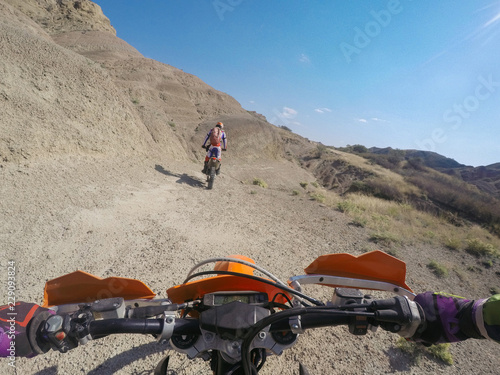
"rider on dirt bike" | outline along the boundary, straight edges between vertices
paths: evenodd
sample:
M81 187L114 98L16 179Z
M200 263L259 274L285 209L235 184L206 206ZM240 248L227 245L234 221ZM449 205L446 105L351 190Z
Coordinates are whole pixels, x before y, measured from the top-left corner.
M455 296L440 293L426 292L416 296L414 300L423 310L427 324L411 338L412 341L421 342L426 345L448 342L455 342L465 340L469 338L482 339L489 339L500 342L500 295L496 295L489 298L474 301ZM50 348L46 343L42 344L36 341L37 333L42 329L46 319L54 313L35 304L19 302L14 305L0 306L0 357L31 357L47 352Z
M209 139L210 141L210 145L207 151L204 163L204 168L201 173L207 173L207 168L208 162L211 156L214 155L220 163L221 160L221 141L223 146L222 149L224 152L227 148L227 139L226 134L224 130L224 126L222 122L218 122L215 128L212 128L206 136L201 148L206 148L206 144ZM218 137L212 137L216 132L220 133ZM218 176L220 172L220 164L216 172Z

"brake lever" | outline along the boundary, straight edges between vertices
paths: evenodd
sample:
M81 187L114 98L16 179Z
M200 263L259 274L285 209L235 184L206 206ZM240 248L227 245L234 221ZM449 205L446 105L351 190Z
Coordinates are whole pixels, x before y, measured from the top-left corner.
M374 311L375 315L375 320L379 323L382 328L391 332L396 333L403 337L408 338L413 336L422 323L422 317L423 315L418 304L410 300L405 296L396 296L389 299L371 301L370 310Z

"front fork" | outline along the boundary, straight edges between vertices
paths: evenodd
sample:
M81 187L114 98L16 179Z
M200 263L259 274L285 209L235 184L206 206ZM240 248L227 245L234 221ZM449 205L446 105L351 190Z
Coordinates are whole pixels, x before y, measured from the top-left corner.
M211 369L214 375L244 375L243 369L241 366L241 362L235 364L226 361L220 351L212 350ZM264 349L254 349L251 354L252 362L261 362L261 366L265 362L266 354ZM257 364L253 363L254 367ZM255 371L258 373L259 369ZM304 374L308 375L308 373Z

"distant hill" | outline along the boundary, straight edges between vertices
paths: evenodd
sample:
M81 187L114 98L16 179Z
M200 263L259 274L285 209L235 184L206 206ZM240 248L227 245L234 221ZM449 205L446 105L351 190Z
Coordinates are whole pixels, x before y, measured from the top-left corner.
M421 159L424 165L428 166L428 167L437 169L440 168L458 168L465 167L465 165L458 163L454 159L448 158L437 153L428 151L414 150L396 150L390 147L384 148L379 148L373 147L368 149L368 152L375 154L386 155L390 155L396 152L400 152L406 160L413 159Z
M464 181L472 184L478 187L479 189L500 199L500 163L493 164L488 166L473 167L458 163L455 160L433 152L416 150L397 150L390 148L374 148L368 148L368 152L377 155L392 155L399 152L406 160L420 160L423 165L441 172L457 177Z

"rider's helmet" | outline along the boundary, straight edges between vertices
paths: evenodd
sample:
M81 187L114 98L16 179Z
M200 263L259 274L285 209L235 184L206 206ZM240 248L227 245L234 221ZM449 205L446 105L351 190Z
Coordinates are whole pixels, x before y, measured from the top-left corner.
M220 127L218 128L222 129L224 128L224 126L222 122L218 122L216 125L216 127Z

